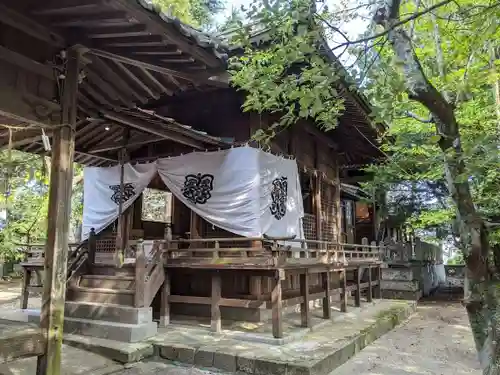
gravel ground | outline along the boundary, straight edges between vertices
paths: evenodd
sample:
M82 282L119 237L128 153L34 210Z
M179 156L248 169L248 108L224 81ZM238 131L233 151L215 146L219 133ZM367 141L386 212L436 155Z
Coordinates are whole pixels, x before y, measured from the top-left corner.
M470 330L464 308L459 303L445 302L429 302L420 304L416 314L404 324L379 339L363 350L345 364L333 371L330 375L476 375L481 374L475 351L473 339ZM118 375L210 375L214 373L197 369L192 369L159 362L151 361L138 364L130 368L116 372L116 367L109 372ZM0 282L0 308L19 308L19 299L20 289L18 280L11 282ZM81 350L68 348L64 351L72 350L71 357L80 357L84 364L91 354ZM29 305L33 308L39 308L40 298L34 296L30 301ZM20 368L16 374L28 374L33 372L24 372ZM26 365L18 366L27 370ZM230 375L221 373L217 372L218 375ZM105 370L99 374L107 373Z
M444 302L420 303L417 312L411 319L371 344L342 366L333 371L330 375L455 375L481 375L473 340L465 310L459 303Z

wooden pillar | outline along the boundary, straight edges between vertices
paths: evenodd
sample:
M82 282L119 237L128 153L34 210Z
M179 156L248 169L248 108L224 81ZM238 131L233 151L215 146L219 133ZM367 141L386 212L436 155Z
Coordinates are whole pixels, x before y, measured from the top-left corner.
M161 298L160 320L159 327L167 327L170 323L170 304L169 299L171 292L171 287L170 272L167 270L165 270L165 279L164 283L162 287Z
M37 358L37 375L59 375L61 371L61 363L67 271L67 261L69 249L68 240L71 206L74 147L77 105L78 81L80 58L79 53L76 49L70 48L67 54L67 67L61 100L61 126L54 129L52 140L51 166L49 196L47 238L44 267L45 273L40 321L45 343L45 350L43 355Z
M372 302L373 298L373 293L372 274L372 270L371 266L368 266L368 284L367 298L367 302Z
M360 307L361 305L361 283L362 273L362 269L363 268L359 267L354 271L355 280L356 282L355 301L355 305L356 307Z
M191 210L190 223L190 238L193 239L200 238L200 234L201 230L200 226L201 222L200 218L195 212Z
M313 211L316 219L316 239L321 241L323 237L322 232L322 218L321 195L321 177L320 173L316 172L314 176L313 193L313 199L312 203L313 207Z
M27 309L28 304L29 292L29 288L31 276L31 270L27 269L28 268L23 267L23 279L22 283L21 304L21 309Z
M376 270L376 279L377 283L374 288L374 298L378 299L382 298L381 287L381 281L382 277L381 276L382 270L380 265L377 265Z
M341 312L347 312L347 287L346 276L346 272L347 271L344 270L340 271L340 279L341 295L341 299L340 304L341 302L340 308Z
M128 242L128 227L129 221L127 216L126 218L123 212L124 196L124 172L125 165L128 160L126 147L130 133L129 129L124 129L123 136L123 148L119 151L120 174L120 196L117 227L116 246L114 257L115 263L117 267L122 267L124 260L124 254L125 248Z
M312 325L309 306L309 276L307 271L300 274L300 295L303 299L300 305L301 319L301 326L310 328Z
M221 314L220 310L221 290L221 277L220 273L216 271L212 274L211 281L212 285L211 286L211 329L213 332L220 333L222 328L221 325Z
M272 329L274 338L282 338L283 336L282 306L282 279L281 274L282 270L278 270L272 280L273 281L271 294L272 316Z
M96 236L95 229L91 228L89 235L88 242L88 256L89 262L92 266L95 262L96 250Z
M335 190L334 197L336 213L337 229L337 242L343 242L341 237L342 225L342 221L341 198L341 184L340 177L339 158L338 153L334 151L335 165L335 175L336 173L335 182ZM354 238L354 234L352 230L352 235Z
M260 296L262 293L263 282L263 278L260 276L250 276L249 279L249 293L253 296ZM262 241L251 241L251 247L254 248L262 248ZM251 254L250 251L249 254Z
M326 272L321 273L323 289L325 294L322 304L323 312L323 318L326 319L330 319L331 317L331 298L330 283L331 285L330 278L330 272L329 270Z

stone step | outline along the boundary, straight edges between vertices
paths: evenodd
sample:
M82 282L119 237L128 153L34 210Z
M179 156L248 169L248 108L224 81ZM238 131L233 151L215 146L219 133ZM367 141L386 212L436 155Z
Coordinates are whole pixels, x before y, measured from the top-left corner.
M66 317L64 319L64 333L69 334L80 335L88 337L111 340L117 342L135 343L154 336L158 333L158 326L156 322L150 321L145 323L135 324L131 324L87 319ZM28 322L40 324L40 310L31 309L24 312Z
M151 322L139 324L130 324L114 322L66 317L64 323L64 332L66 333L100 338L110 340L132 343L138 342L146 339L152 337L157 334L158 327L156 322Z
M97 288L75 287L73 286L68 288L67 297L67 301L80 302L89 302L105 304L111 304L127 306L134 306L134 295L135 291L131 290L111 289Z
M65 303L65 316L72 318L89 319L94 320L109 321L130 324L144 324L152 321L152 308L148 307L142 308L138 308L127 306L87 302L76 302L70 301Z
M117 289L123 289L130 290L134 289L135 283L135 276L105 275L83 275L80 280L79 286L83 287L92 288Z

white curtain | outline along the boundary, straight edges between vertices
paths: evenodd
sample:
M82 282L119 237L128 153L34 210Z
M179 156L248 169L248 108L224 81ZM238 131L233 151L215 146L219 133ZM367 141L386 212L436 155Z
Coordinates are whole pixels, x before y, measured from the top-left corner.
M120 166L108 167L110 168L88 167L84 168L84 191L82 240L88 238L91 228L95 229L97 234L116 220L119 214L119 204L121 196L120 185ZM124 164L124 179L123 210L127 209L140 195L149 184L156 172L156 164L134 165Z
M259 209L259 172L258 158L259 150L248 146L213 152L195 152L182 156L158 160L158 172L165 184L176 197L192 210L210 223L230 232L247 237L261 237L261 232L258 213Z
M240 147L214 152L196 152L176 157L161 159L155 163L133 166L126 164L125 169L125 180L124 209L130 206L146 187L157 171L168 188L178 199L208 222L232 233L246 237L261 237L265 234L274 237L292 237L303 238L302 222L303 212L302 198L296 161L276 156L251 147ZM120 181L120 166L109 168L85 168L83 237L87 238L89 231L93 226L97 233L113 222L118 216L118 201Z

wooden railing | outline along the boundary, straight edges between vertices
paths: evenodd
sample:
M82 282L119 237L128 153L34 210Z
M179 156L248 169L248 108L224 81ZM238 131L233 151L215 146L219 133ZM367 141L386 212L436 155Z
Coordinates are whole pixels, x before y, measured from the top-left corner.
M268 265L277 265L285 261L290 264L297 263L341 263L346 264L350 262L372 262L381 261L385 251L383 246L379 246L373 241L370 245L365 238L362 244L351 244L326 241L286 238L255 237L257 238L212 238L165 240L154 241L166 252L166 263L171 259L191 258L199 261L204 259L213 261L234 260L248 258L267 258L272 261ZM238 247L225 247L229 243ZM248 246L249 242L254 246ZM238 246L241 242L242 246Z
M140 240L136 241L130 241L128 246L135 246L135 294L134 303L135 307L145 307L150 306L157 292L165 280L162 258L163 252L159 243L155 242L152 243L152 249L150 253L146 255L144 241Z

